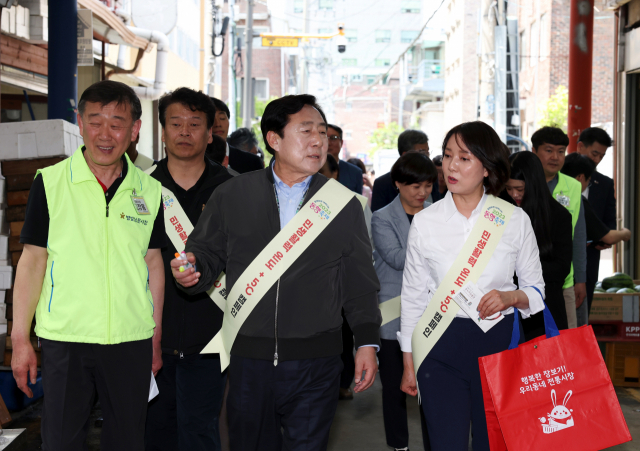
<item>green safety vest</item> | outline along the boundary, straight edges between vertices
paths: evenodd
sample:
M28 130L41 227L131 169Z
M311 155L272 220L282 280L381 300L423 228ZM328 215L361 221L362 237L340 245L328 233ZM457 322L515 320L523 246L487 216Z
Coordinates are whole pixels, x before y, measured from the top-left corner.
M148 283L148 270L145 259L155 219L161 202L161 184L136 168L125 155L128 173L107 207L104 191L89 168L80 147L71 157L55 165L38 171L43 177L50 219L47 248L48 254L46 271L36 312L36 332L39 337L59 341L104 344L112 344L147 339L152 336L155 325L153 318L153 302ZM138 214L131 197L134 189L137 197L143 196L150 214Z
M582 185L576 180L559 172L558 174L558 182L552 194L553 198L560 202L571 213L572 219L572 237L574 236L576 224L579 216L581 201ZM574 275L573 262L572 262L570 272L564 282L563 289L564 289L574 286Z

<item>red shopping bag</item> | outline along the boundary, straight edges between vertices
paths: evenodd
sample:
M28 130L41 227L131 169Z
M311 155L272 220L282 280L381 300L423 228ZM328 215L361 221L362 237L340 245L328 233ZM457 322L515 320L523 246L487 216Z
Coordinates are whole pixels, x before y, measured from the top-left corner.
M549 310L545 307L544 313L546 337L542 336L518 346L520 332L518 312L514 313L514 329L510 350L479 358L480 370L490 446L491 451L520 451L554 449L587 451L599 450L632 440L591 326L585 326L575 329L558 331Z

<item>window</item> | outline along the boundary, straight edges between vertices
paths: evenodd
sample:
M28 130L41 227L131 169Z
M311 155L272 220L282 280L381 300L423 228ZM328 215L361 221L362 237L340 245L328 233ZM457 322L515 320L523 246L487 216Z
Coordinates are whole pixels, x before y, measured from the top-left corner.
M254 95L256 99L261 100L269 100L269 79L255 79L254 90Z
M345 32L345 36L348 42L357 42L357 29L346 29Z
M364 77L360 74L351 74L350 76L350 80L353 82L362 82L363 78Z
M254 78L253 90L254 98L258 100L269 100L269 79L258 79ZM240 78L240 87L239 98L244 95L244 78Z
M530 37L530 50L529 54L530 60L530 66L532 67L537 65L539 54L539 43L540 39L539 30L539 23L536 21L534 21L531 26Z
M520 33L520 42L519 51L520 55L519 62L519 70L521 71L524 66L524 64L526 60L526 54L528 50L528 43L526 30L525 30Z
M357 59L355 58L343 58L342 61L342 65L345 66L357 66Z
M303 13L304 9L304 0L294 0L294 13Z
M333 10L334 2L334 0L319 0L318 4L318 8L321 10Z
M421 3L423 3L419 0L402 0L401 3L401 12L404 13L420 13L421 9Z
M548 13L544 13L540 19L540 51L539 49L540 57L540 61L545 60L549 55L550 34L549 31L549 17Z
M387 43L391 42L391 30L376 30L375 33L375 42L378 43Z
M319 28L318 30L318 34L324 35L335 34L336 32L336 30L332 28Z
M390 66L390 59L381 58L377 58L376 60L375 58L375 66L379 67Z
M366 83L369 85L374 83L377 77L374 75L367 75L366 78Z
M420 31L410 30L402 30L401 33L401 43L409 43L413 42L416 37L418 36L419 32Z

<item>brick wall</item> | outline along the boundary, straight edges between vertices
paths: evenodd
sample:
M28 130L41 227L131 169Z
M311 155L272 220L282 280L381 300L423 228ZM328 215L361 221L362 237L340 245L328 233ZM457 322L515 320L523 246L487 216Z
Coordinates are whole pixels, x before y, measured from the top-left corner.
M522 112L523 132L524 137L528 138L534 130L529 130L535 114L560 85L568 87L570 28L570 0L541 0L537 12L535 0L524 0L519 7L519 32L526 30L528 38L528 48L520 50L525 56L520 74L520 97L525 100L525 106ZM592 86L592 124L613 121L614 28L615 30L614 14L608 11L594 12L593 63L591 69L593 73ZM539 21L541 15L546 12L550 15L550 25L547 36L540 36L540 41L546 40L549 44L549 56L544 60L544 55L540 54L541 58L536 66L530 66L531 25L535 21Z
M281 52L280 48L272 48L254 47L252 55L252 77L258 79L263 78L269 79L269 97L279 97L283 95L281 88ZM228 58L230 28L225 41L225 48L222 57L221 89L222 99L225 103L228 101L229 91L229 69ZM262 3L254 3L254 14L265 13L268 11L266 5ZM266 27L271 29L270 20L254 20L253 25L261 28ZM242 63L236 65L238 71L235 75L239 78L243 77L242 69L245 62L243 47ZM243 0L236 0L236 4L239 4L241 14L246 13L247 2ZM237 19L235 24L239 27L245 27L245 19ZM228 3L225 3L223 10L224 14L228 9ZM241 93L237 93L237 97L241 97Z
M383 124L390 120L397 121L397 113L391 113L398 108L392 108L392 92L397 90L397 86L383 85L377 86L363 94L364 87L356 85L350 85L344 94L343 88L337 89L334 94L334 102L335 124L343 128L343 159L354 157L360 153L368 153L371 148L369 139L378 124ZM392 147L395 148L395 142Z

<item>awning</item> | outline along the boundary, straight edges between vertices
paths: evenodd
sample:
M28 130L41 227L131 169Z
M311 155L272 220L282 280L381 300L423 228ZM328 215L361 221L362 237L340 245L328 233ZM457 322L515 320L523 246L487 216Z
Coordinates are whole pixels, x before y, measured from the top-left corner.
M93 14L93 24L94 38L112 44L125 45L137 48L146 49L150 44L148 40L137 36L129 30L119 17L114 14L111 10L102 3L97 0L77 0L78 8L83 8L92 10Z

